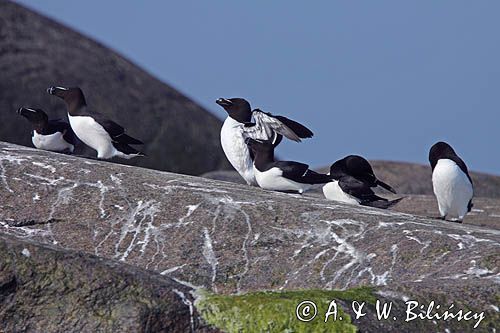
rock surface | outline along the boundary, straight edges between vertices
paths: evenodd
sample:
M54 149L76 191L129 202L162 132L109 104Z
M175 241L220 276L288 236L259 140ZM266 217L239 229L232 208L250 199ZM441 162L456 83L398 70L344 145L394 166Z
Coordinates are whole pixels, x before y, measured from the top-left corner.
M24 240L0 234L0 332L178 332L182 333L191 331L208 332L212 330L200 324L197 314L193 306L192 289L165 277L126 265L90 255L37 244L29 240Z
M485 311L487 320L480 327L480 331L489 331L499 317L494 308L498 305L500 278L500 230L428 219L407 214L338 204L318 198L269 192L247 186L84 159L0 143L0 232L116 260L167 275L185 284L203 287L221 295L263 290L328 289L346 289L362 286L373 286L379 296L400 301L411 298L423 301L438 300L446 306L454 302L478 311ZM435 330L470 331L472 322L438 322L436 326L432 321L388 322L362 319L354 322L361 330L410 331Z
M158 80L123 57L100 44L64 26L10 1L0 0L0 140L31 146L30 127L28 122L15 112L21 106L42 108L53 118L67 119L64 103L57 98L46 93L47 88L54 85L83 87L89 107L107 115L126 128L129 134L145 142L144 152L149 156L128 161L122 160L118 162L162 170L192 174L199 174L216 169L230 168L220 146L219 137L221 121L213 115L179 92ZM89 149L85 153L95 157L95 151Z

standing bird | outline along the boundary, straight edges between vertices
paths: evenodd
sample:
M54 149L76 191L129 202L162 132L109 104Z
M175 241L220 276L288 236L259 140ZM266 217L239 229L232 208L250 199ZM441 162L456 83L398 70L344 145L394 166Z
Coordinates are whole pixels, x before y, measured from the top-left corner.
M274 149L276 145L276 134L275 139L271 141L264 142L259 140L255 140L251 138L246 138L245 142L251 149L255 157L253 166L256 182L261 188L265 189L290 193L297 193L301 194L310 188L315 184L323 184L332 181L330 177L326 175L317 173L309 169L307 164L291 161L274 161Z
M27 119L31 124L33 129L32 136L32 142L35 147L39 149L57 152L73 153L77 140L75 135L68 123L60 120L49 120L47 114L41 109L25 108L23 107L18 109L17 113Z
M433 189L438 202L440 214L443 220L451 216L454 221L462 222L465 215L471 211L473 205L472 201L473 195L473 183L468 171L467 167L463 160L458 156L450 145L444 142L438 142L431 147L429 154L429 160L432 170L432 177Z
M257 184L254 173L253 164L254 157L252 152L245 143L245 139L249 138L266 141L274 138L275 146L279 144L284 136L293 141L299 142L304 138L310 138L314 135L308 128L294 121L282 116L275 116L257 109L252 111L249 102L242 98L220 98L215 101L228 113L221 130L221 144L227 158L232 165L245 180L247 184L256 186ZM255 122L251 122L253 117Z
M397 193L391 186L377 179L369 162L361 156L353 155L349 155L342 159L337 161L331 165L329 174L333 181L323 186L323 193L327 199L353 204L369 206L384 209L386 209L398 203L403 198L399 198L391 201L378 196L373 192L372 188L380 186L393 193Z
M47 92L64 100L67 106L68 116L71 127L79 139L87 145L97 151L97 158L102 159L109 159L115 156L127 159L138 156L145 155L128 145L132 144L144 144L140 141L127 135L123 127L108 119L102 114L95 112L90 112L87 107L86 101L83 93L81 89L77 87L74 88L50 87Z

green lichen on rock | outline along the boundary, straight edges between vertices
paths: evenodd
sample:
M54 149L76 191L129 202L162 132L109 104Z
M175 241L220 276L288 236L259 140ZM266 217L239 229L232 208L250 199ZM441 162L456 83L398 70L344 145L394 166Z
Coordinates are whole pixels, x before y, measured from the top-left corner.
M216 295L208 293L203 293L196 303L196 307L206 322L226 332L286 332L290 333L309 332L357 332L356 326L351 323L351 318L341 307L339 301L348 301L355 300L375 303L375 297L371 288L362 287L343 291L331 290L307 290L276 292L256 292L239 295ZM317 314L312 321L305 322L301 321L297 318L296 311L299 304L306 300L314 302L317 307ZM333 315L329 316L327 322L324 321L332 300L336 300L338 313L335 321Z

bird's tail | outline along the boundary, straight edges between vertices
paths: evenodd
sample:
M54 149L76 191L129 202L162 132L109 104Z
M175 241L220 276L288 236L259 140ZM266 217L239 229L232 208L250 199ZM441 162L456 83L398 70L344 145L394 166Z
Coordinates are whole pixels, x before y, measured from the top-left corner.
M135 149L127 144L118 142L113 142L113 145L117 151L122 154L118 154L118 156L124 158L129 159L135 157L142 156L146 156L145 154Z
M120 134L120 135L113 137L113 140L123 144L127 144L142 145L143 143L143 142L128 135L124 133Z
M376 196L377 199L372 201L361 202L361 205L363 205L377 208L382 209L387 209L395 205L403 199L405 198L403 197L393 200L389 200Z
M377 185L382 187L387 190L395 194L397 194L395 190L389 185L377 179L376 182Z

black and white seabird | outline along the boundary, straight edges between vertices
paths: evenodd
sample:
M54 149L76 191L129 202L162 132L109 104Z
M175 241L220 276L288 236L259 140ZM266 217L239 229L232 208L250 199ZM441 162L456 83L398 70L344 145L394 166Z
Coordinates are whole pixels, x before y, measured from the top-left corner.
M294 121L282 116L277 116L262 111L258 109L252 111L249 102L242 98L219 98L215 102L226 110L228 115L221 129L221 144L228 160L249 185L258 185L254 174L253 163L254 156L245 143L245 138L250 138L263 141L274 139L276 146L282 139L282 135L293 141L299 142L303 139L312 137L313 133L306 127ZM252 123L252 116L254 120Z
M276 145L276 141L274 138L274 143L270 141L265 142L246 137L245 142L251 149L255 157L253 167L256 181L259 186L264 189L292 193L297 193L301 194L316 184L323 184L332 180L329 176L312 171L307 164L291 161L274 161L274 149Z
M115 156L128 159L138 156L144 155L129 145L144 144L140 141L127 135L123 127L105 117L105 116L99 113L88 110L85 98L81 89L77 87L73 88L56 87L52 87L47 90L49 94L57 96L65 101L67 108L69 121L72 128L79 139L87 145L97 151L97 158L102 159L109 159Z
M21 107L23 108L18 109L17 113L26 118L31 124L33 129L32 136L32 142L35 147L39 149L57 152L73 153L77 140L75 135L69 124L61 120L49 120L47 114L42 109L28 108Z
M429 160L432 170L432 177L433 189L438 202L440 214L442 219L449 218L456 221L461 222L466 214L471 211L472 207L473 189L473 183L468 171L467 167L463 160L458 156L450 145L444 142L438 142L431 147L429 154Z
M385 183L377 179L369 162L361 156L353 155L349 155L342 159L337 161L331 165L329 174L333 181L323 186L323 193L327 199L353 204L362 205L385 209L389 208L401 200L402 198L391 201L378 196L373 192L372 188L380 186L391 192L396 193L392 187Z

